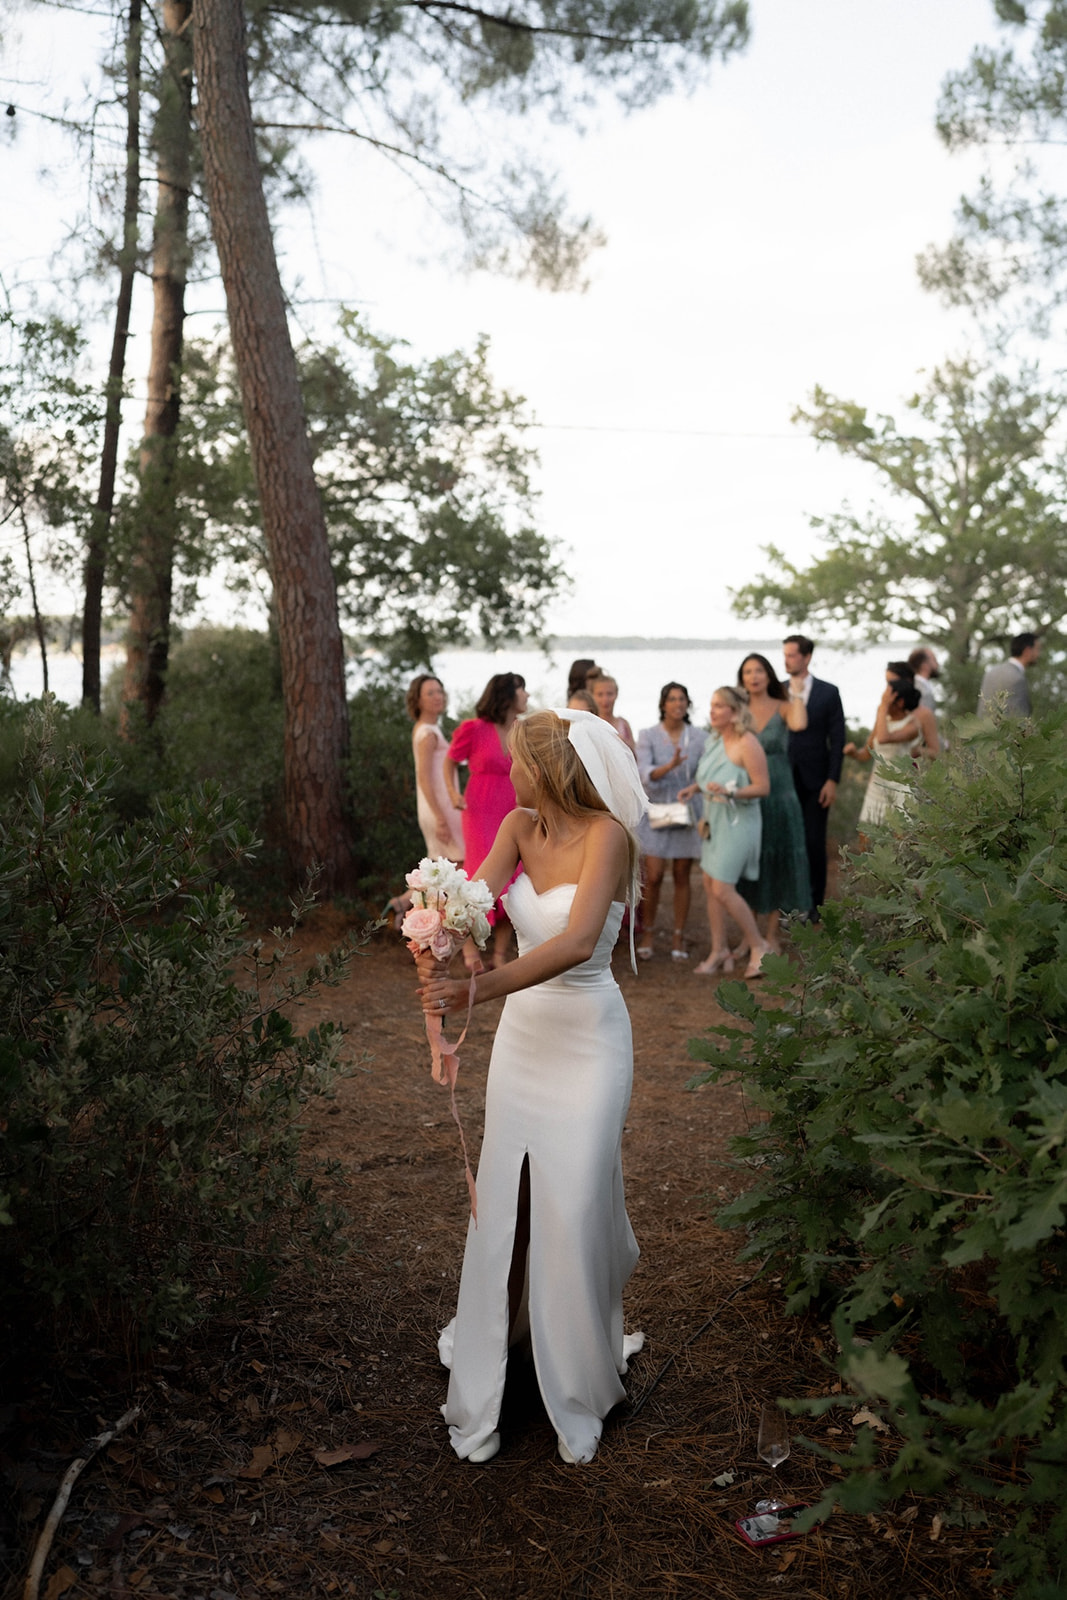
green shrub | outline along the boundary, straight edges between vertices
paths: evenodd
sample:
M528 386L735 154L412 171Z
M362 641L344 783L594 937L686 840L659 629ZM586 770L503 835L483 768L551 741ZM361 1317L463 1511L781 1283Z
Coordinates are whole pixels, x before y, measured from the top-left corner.
M692 1046L714 1079L740 1068L767 1117L735 1145L740 1155L764 1157L757 1183L728 1208L725 1219L749 1229L748 1255L769 1258L788 1286L788 1309L833 1308L844 1379L882 1408L898 1439L889 1465L877 1465L869 1442L841 1460L849 1473L826 1499L864 1510L906 1489L940 1491L950 1484L995 1495L1011 1510L1015 1528L1002 1547L1003 1575L1029 1597L1061 1595L1067 1578L1067 976L1067 714L1059 712L1040 725L1006 720L993 729L972 726L947 759L932 764L899 837L881 831L870 854L853 861L844 903L825 907L824 928L802 937L802 980L783 962L772 963L770 990L782 1007L765 1007L741 984L725 984L719 993L740 1023Z
M267 951L248 945L242 919L206 864L220 855L247 856L252 842L234 804L209 787L157 804L150 820L122 828L110 808L110 760L55 742L55 707L44 701L31 716L22 786L0 825L0 1307L24 1327L47 1321L77 1330L99 1322L133 1342L182 1329L233 1297L262 1288L296 1240L326 1242L335 1224L298 1166L299 1116L304 1101L328 1087L335 1069L340 1033L329 1025L299 1037L283 1011L286 1001L343 971L340 953L288 983L278 980L286 939Z
M115 734L121 708L121 673L110 679L105 698L106 724L112 731L112 748L120 764L112 789L118 813L131 819L146 814L155 795L171 791L190 792L197 784L212 780L241 801L244 819L273 852L282 848L283 766L283 706L276 649L268 633L242 629L203 628L188 631L171 646L166 695L151 731L137 726L134 739L119 743Z
M872 768L870 763L861 763L847 756L843 764L841 778L834 804L829 813L828 826L829 845L848 848L855 845L857 826ZM865 744L869 730L865 728L849 729L846 736L860 748Z

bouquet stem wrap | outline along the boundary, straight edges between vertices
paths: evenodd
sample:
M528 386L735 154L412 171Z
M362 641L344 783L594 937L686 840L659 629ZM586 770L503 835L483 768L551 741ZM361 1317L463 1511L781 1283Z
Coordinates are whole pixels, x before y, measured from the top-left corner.
M468 880L466 873L445 858L425 859L406 878L413 902L401 925L413 957L423 965L432 960L438 976L447 976L449 962L468 937L483 949L489 932L487 914L492 904L492 893L482 880ZM460 1036L454 1045L445 1038L442 1017L432 1013L424 1013L425 1028L430 1047L433 1080L449 1088L451 1113L459 1131L472 1215L477 1225L477 1194L456 1099L456 1085L459 1066L458 1051L466 1037L475 998L475 980L472 974L468 991L467 1016Z
M459 1133L472 1216L477 1226L477 1193L456 1098L456 1088L459 1066L458 1052L465 1040L470 1022L475 996L475 978L472 974L469 985L467 1012L462 1031L454 1045L444 1037L444 1020L440 1015L425 1013L425 1027L431 1053L433 1081L449 1088L451 1113ZM447 976L449 963L438 961L436 965L441 976ZM410 943L409 948L417 959L421 952L418 946Z

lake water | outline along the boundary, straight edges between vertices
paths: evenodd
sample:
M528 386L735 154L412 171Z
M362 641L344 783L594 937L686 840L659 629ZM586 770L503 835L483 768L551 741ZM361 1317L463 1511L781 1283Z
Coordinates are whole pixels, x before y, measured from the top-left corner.
M754 649L767 656L781 676L783 671L780 639L773 642L712 644L697 648L666 647L602 650L596 654L597 663L619 681L617 714L626 717L636 732L657 722L660 688L672 679L686 685L694 704L693 721L704 724L712 692L722 685L734 683L742 659ZM577 651L553 652L548 658L534 650L443 650L434 661L448 693L452 715L470 710L491 675L508 670L524 675L533 708L564 705L568 668ZM818 647L811 661L814 674L839 686L848 723L871 726L884 685L885 667L890 660L906 659L915 641L846 651Z
M618 714L625 716L636 731L656 723L659 692L665 682L676 679L687 687L694 702L694 720L704 724L712 690L734 680L742 658L756 648L781 669L781 643L728 643L686 648L658 647L602 649L595 659L619 681ZM533 649L455 649L439 652L434 664L448 692L452 716L470 712L490 675L512 670L525 676L533 709L564 704L568 668L575 651L543 653ZM838 685L848 720L852 724L871 725L884 684L884 671L888 660L906 658L914 643L897 642L853 651L819 647L811 661L816 675ZM57 653L49 659L50 686L60 699L75 705L81 694L81 662L74 655ZM28 651L13 661L13 683L19 699L41 694L42 674L39 656ZM114 647L106 654L104 673L122 667L122 651ZM358 680L358 664L351 673Z

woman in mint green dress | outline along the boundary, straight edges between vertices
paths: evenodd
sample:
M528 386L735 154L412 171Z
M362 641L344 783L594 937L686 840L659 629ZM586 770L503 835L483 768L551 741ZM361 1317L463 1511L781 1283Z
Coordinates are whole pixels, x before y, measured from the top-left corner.
M753 652L742 660L737 682L747 694L753 730L764 749L768 762L770 792L761 802L763 830L758 879L739 882L739 891L757 915L767 913L766 937L774 952L778 952L780 913L809 912L812 901L803 818L788 757L789 732L801 732L807 727L807 712L802 693L790 685L788 691L765 656Z
M751 730L751 721L744 695L727 685L713 693L710 711L711 734L698 765L695 785L678 793L681 800L698 791L704 796L705 810L701 858L712 938L710 955L694 970L701 975L733 970L733 960L726 936L726 916L736 920L747 942L750 959L744 977L759 977L763 957L771 947L761 936L752 911L736 889L739 878L758 876L761 841L760 799L770 791L766 756L760 743Z

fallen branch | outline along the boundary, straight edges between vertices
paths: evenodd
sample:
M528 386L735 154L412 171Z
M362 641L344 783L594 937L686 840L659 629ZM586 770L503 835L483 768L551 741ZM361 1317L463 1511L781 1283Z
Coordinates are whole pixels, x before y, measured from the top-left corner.
M37 1540L23 1590L22 1600L38 1600L41 1577L59 1524L66 1509L75 1482L85 1467L94 1456L117 1437L141 1414L141 1405L134 1405L112 1427L89 1440L83 1448L83 1453L71 1463L64 1476L47 1519Z

